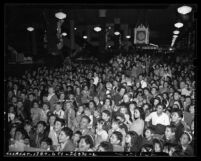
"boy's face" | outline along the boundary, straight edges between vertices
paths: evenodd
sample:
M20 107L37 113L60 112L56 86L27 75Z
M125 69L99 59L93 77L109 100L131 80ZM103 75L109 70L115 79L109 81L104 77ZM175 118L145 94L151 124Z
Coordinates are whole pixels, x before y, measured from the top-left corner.
M158 115L162 114L163 111L163 107L162 106L158 106L157 109L157 114L160 114Z
M112 125L112 129L114 130L118 129L118 125L117 122L113 122Z
M61 131L58 138L59 142L59 143L63 143L68 139L68 135L67 137L64 131Z
M180 119L178 113L174 112L173 111L171 118L172 118L172 122L178 122Z
M108 121L109 117L108 116L106 113L102 113L102 118L104 121Z
M61 127L61 122L57 121L56 120L54 127L55 131L57 132L61 130L62 126Z
M117 138L115 134L112 134L110 138L110 143L114 145L116 144L120 144L118 143L121 141L117 140Z
M154 146L154 151L156 152L160 152L161 151L160 146L158 143L155 143Z
M61 109L61 106L57 104L55 108L56 108L57 112L58 111Z

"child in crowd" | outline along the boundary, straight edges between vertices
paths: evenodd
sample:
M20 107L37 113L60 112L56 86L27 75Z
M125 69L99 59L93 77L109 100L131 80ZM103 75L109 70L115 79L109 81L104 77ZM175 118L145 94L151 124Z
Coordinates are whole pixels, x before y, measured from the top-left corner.
M77 147L78 149L79 142L82 135L83 134L79 131L77 131L73 134L72 139L73 143L76 149Z
M63 112L62 107L60 103L56 103L58 104L55 104L55 109L53 113L54 114L59 118L64 119L64 110Z
M120 145L122 145L122 141L123 137L122 133L118 131L114 131L111 135L110 138L110 142L113 146L113 152L123 152L124 150L124 148Z

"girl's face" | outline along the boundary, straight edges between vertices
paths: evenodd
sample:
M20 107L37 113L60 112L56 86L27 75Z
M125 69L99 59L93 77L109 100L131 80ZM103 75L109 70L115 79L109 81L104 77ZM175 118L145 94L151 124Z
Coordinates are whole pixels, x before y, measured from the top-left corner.
M114 130L118 129L118 124L115 122L113 122L112 125L112 129Z
M24 129L28 132L32 131L31 130L31 125L27 124L24 126Z
M103 125L100 123L97 124L97 129L100 130L101 130Z
M189 139L187 135L188 134L183 134L180 139L181 146L182 145L188 145L189 143Z
M71 103L66 103L66 109L70 109L71 107Z
M128 133L125 138L125 142L130 144L131 142L131 137Z
M166 128L165 132L165 136L166 138L170 138L172 135L171 129L170 128Z
M161 152L161 149L159 144L157 143L155 143L154 146L154 151L157 152Z
M45 128L42 124L38 124L37 127L37 132L39 133L43 133L45 129Z
M58 138L59 142L59 143L63 143L67 141L68 137L66 135L64 131L61 131Z
M50 125L53 126L55 122L56 118L55 116L51 116L49 120Z
M135 119L136 119L140 118L140 114L139 110L136 109L134 113L134 115Z
M124 95L123 98L124 103L125 102L129 102L129 96L128 95Z

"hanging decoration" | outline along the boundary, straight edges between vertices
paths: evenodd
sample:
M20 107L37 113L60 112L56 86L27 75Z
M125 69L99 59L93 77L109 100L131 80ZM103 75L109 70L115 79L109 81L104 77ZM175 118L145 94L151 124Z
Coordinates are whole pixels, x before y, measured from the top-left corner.
M63 19L59 19L57 23L57 32L56 36L57 36L59 42L57 44L57 49L60 50L63 48L63 39L61 29L61 27L64 22L64 20Z

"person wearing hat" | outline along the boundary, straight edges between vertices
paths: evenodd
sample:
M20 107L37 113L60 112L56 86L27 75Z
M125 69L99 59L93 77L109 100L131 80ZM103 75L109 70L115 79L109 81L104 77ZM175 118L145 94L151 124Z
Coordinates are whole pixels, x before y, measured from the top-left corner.
M190 144L192 141L192 137L190 133L186 131L184 131L181 136L180 139L179 143L181 144L178 146L177 152L176 150L176 155L181 156L193 156L194 154L194 150L191 146Z

